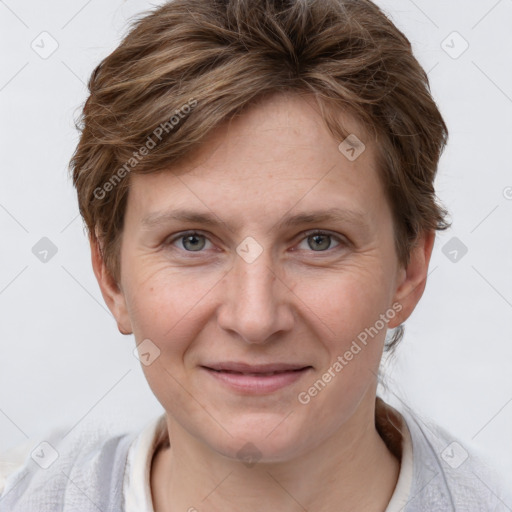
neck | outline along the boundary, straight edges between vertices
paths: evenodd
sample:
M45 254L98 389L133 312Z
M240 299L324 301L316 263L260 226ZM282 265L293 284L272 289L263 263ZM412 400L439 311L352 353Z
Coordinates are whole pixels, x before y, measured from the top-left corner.
M292 512L307 510L322 512L341 512L357 510L361 512L379 512L385 509L393 493L398 477L400 463L391 453L375 428L375 399L366 407L360 407L348 424L344 424L337 432L314 450L289 461L276 463L259 463L250 467L220 455L193 438L178 425L167 418L168 429L172 434L172 447L162 449L155 454L151 472L151 485L155 512L196 511L208 510L214 512L237 510L255 512L264 509Z

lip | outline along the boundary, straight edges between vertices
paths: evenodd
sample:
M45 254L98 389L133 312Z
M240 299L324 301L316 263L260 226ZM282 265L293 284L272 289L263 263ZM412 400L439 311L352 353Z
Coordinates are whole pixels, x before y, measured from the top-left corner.
M264 394L271 393L288 386L296 382L312 369L311 365L278 363L260 364L255 365L239 362L224 362L211 364L201 366L202 369L215 379L233 390L247 394Z

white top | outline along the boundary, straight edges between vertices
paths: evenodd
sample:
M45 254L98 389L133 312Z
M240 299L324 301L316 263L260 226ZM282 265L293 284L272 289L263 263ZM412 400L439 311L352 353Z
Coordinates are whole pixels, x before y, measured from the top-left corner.
M129 450L124 479L124 512L154 512L150 484L150 470L153 456L156 448L166 429L162 416L150 422L147 426L132 443ZM412 442L409 430L403 420L401 425L402 437L397 431L393 442L401 444L402 456L399 476L395 490L385 512L402 512L409 499L413 475L413 459Z
M402 512L410 499L411 489L413 477L413 446L410 432L405 421L402 420L401 437L400 441L402 453L400 470L398 480L393 494L385 512Z

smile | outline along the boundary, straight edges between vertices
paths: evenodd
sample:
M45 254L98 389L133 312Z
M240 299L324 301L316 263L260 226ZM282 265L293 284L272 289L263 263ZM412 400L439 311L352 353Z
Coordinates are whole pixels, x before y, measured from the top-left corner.
M249 365L242 363L222 363L209 366L202 366L201 368L222 385L233 391L241 392L243 394L264 394L271 393L286 387L296 382L312 369L312 366L279 364L259 365Z

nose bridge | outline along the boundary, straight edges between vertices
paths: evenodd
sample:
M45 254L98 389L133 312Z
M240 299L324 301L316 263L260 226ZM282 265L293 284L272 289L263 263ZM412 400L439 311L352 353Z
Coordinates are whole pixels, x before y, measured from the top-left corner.
M223 302L219 322L224 329L235 332L244 340L249 343L265 343L274 333L290 328L292 319L291 311L283 294L284 284L277 278L278 271L274 266L271 256L268 252L264 251L253 261L248 261L241 256L236 257L233 270L226 276L229 280L227 298Z

